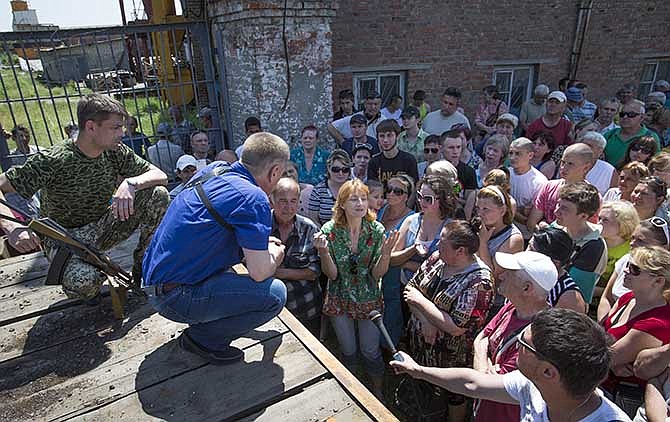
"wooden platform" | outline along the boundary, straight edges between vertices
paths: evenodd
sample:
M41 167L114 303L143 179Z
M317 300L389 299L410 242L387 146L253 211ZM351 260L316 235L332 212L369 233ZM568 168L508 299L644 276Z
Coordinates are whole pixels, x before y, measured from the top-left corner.
M213 366L178 347L177 338L186 326L161 318L143 299L130 297L128 317L123 321L114 320L110 297L105 297L100 307L88 307L66 298L59 286L43 286L48 264L42 254L38 253L0 261L0 421L100 421L117 420L138 421L157 420L180 421L258 420L277 421L347 421L396 420L394 416L352 375L286 310L276 318L233 343L245 351L245 361L229 366ZM126 267L130 267L133 241L121 245L112 255Z

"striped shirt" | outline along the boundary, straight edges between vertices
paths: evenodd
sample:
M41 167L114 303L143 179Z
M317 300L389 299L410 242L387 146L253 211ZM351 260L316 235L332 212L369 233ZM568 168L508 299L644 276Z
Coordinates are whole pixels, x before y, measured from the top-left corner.
M314 213L318 212L318 218L317 225L321 226L327 222L332 218L333 211L332 211L335 204L335 199L329 188L326 180L314 186L309 198L308 205L308 210L310 213Z
M568 273L566 273L558 279L555 285L549 293L548 300L551 306L555 307L563 294L569 290L573 290L578 291L581 295L581 291L579 287Z

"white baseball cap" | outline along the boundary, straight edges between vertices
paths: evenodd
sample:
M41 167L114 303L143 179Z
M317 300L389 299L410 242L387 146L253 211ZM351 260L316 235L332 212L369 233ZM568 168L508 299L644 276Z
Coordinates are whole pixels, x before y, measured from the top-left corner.
M560 102L566 102L567 100L566 95L561 91L552 91L548 96L547 100L548 99L552 99L552 98L557 100Z
M510 270L524 270L537 285L545 291L549 292L555 285L558 277L558 273L552 260L547 256L537 252L531 251L522 251L522 252L511 254L500 252L496 252L495 259L498 265L503 268Z
M187 167L190 166L197 168L198 164L198 163L194 156L186 154L184 155L183 155L177 160L176 167L177 170L182 171Z

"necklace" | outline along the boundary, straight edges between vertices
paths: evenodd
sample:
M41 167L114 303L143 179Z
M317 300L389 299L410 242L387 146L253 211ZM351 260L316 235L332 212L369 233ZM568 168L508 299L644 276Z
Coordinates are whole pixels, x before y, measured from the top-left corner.
M576 411L584 406L590 401L593 396L593 393L591 393L585 400L571 411L568 415L568 416L567 420L571 422L572 418Z

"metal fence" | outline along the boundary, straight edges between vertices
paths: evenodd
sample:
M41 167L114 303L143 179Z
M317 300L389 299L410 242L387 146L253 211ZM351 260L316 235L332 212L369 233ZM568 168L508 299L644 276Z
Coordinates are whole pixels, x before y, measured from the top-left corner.
M227 145L224 119L218 80L215 70L207 25L203 22L185 22L156 25L131 25L119 27L82 28L43 32L14 32L0 33L0 119L3 129L0 135L0 164L5 171L9 166L22 163L29 154L75 136L71 125L76 123L76 105L79 98L92 92L104 93L120 100L137 123L137 132L127 131L123 142L134 146L137 153L151 159L173 178L176 159L170 148L154 148L155 152L170 156L150 157L149 148L159 140L159 126L164 137L187 153L191 153L190 136L194 131L201 130L207 133L211 145L210 156Z

